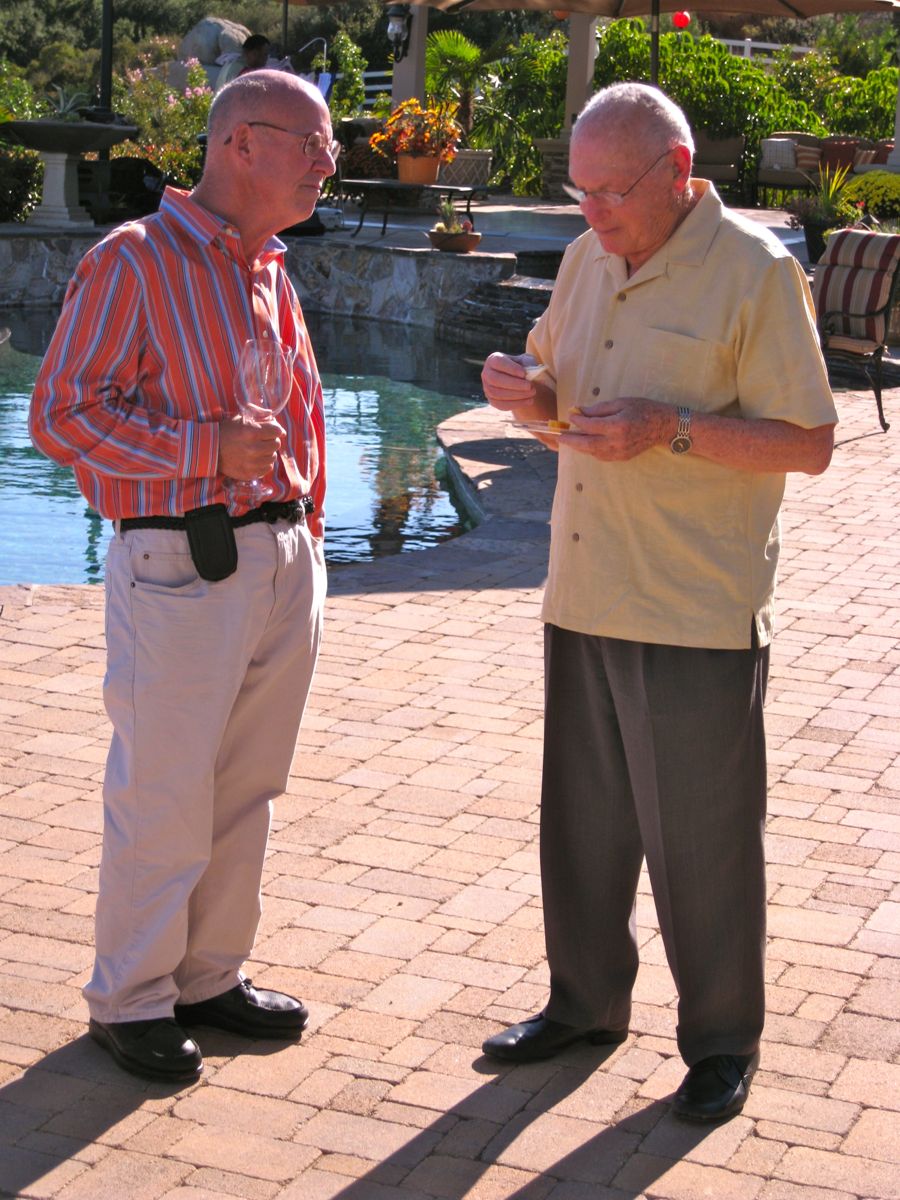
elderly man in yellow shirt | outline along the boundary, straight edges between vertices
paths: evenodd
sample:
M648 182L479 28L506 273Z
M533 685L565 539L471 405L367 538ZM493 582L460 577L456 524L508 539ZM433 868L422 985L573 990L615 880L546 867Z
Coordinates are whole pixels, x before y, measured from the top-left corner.
M741 1111L759 1058L764 1009L766 759L763 718L785 472L821 473L830 462L836 413L816 335L813 306L803 270L773 234L726 211L710 183L690 178L693 142L684 114L658 90L641 84L619 84L595 94L577 119L570 147L571 190L591 228L567 249L548 309L530 334L525 355L491 354L481 376L488 401L526 423L569 422L569 430L543 437L560 449L548 578L544 602L546 699L540 856L551 993L544 1011L487 1039L484 1053L515 1063L545 1059L577 1041L615 1045L627 1037L638 958L634 903L642 859L646 859L667 957L679 992L677 1046L689 1070L674 1099L673 1112L687 1120L718 1121Z

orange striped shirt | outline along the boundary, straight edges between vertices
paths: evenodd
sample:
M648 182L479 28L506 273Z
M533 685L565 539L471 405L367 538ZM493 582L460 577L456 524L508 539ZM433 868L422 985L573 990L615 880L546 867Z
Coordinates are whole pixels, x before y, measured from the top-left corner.
M274 482L274 501L295 499L304 491L298 466L301 404L311 410L319 454L319 473L311 490L316 510L309 523L314 536L321 536L325 482L325 442L321 384L299 303L284 268L284 244L272 237L253 264L246 263L238 231L176 189L167 188L158 213L117 228L85 255L69 284L59 322L41 368L31 401L30 430L35 446L53 460L73 468L78 486L91 506L105 517L180 516L191 508L228 501L222 476L217 474L220 422L238 412L233 390L236 363L243 343L251 337L273 337L296 351L293 391L278 419L287 432L268 482Z

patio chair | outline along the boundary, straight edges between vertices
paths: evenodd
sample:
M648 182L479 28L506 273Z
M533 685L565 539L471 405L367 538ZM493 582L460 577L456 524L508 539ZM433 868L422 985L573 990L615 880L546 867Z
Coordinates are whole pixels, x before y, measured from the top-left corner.
M701 130L696 130L694 135L695 139L695 153L692 171L694 176L712 181L721 189L730 187L734 192L739 193L742 173L742 162L745 146L745 139L743 135L721 138L714 138Z
M874 390L881 428L886 432L890 427L884 416L882 400L882 365L893 306L900 278L900 235L881 234L870 231L846 229L833 233L827 240L825 252L814 271L812 287L822 348L826 360L858 367L865 375Z

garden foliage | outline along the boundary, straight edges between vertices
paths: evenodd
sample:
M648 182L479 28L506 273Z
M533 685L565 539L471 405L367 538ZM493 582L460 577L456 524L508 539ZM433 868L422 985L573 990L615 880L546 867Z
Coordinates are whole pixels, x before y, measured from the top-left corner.
M540 188L541 158L534 139L557 137L563 124L567 61L567 41L563 33L557 30L544 39L526 33L489 72L483 84L483 93L475 108L469 142L472 147L493 148L494 182L508 184L517 195L535 194Z
M880 221L900 218L900 176L886 171L871 171L853 177L844 187L844 197L856 204L862 204L864 213Z
M329 46L329 66L336 76L329 104L334 123L342 117L355 115L362 111L365 98L365 87L363 74L367 68L367 63L359 47L344 32L338 32Z
M37 152L0 144L0 222L22 221L40 201L43 166ZM15 119L29 119L47 114L50 106L35 97L33 89L20 70L0 57L0 121Z
M124 79L113 80L113 109L139 128L136 140L121 142L110 151L111 157L134 156L146 158L162 171L168 182L188 188L198 180L202 163L202 149L197 135L205 130L212 92L207 83L204 70L195 59L188 64L186 91L182 92L171 86L162 75L147 67L127 72Z

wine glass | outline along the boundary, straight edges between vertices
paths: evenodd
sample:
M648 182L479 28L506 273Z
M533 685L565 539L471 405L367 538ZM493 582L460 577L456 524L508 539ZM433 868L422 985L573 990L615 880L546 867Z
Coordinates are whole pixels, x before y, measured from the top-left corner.
M234 397L241 412L253 421L261 422L281 411L288 401L293 383L294 351L275 339L248 339L241 349L234 380ZM230 500L243 502L250 508L255 508L275 492L273 487L259 478L250 480L228 480L228 492Z

